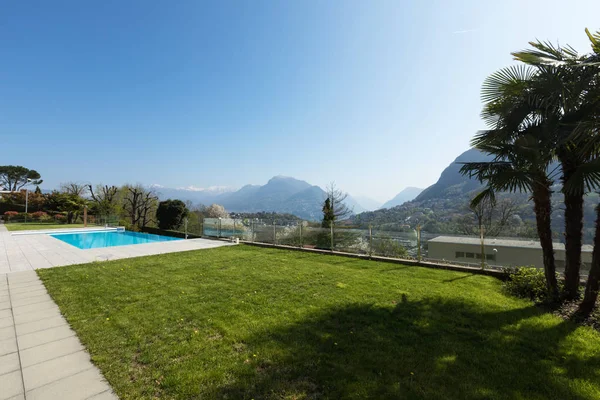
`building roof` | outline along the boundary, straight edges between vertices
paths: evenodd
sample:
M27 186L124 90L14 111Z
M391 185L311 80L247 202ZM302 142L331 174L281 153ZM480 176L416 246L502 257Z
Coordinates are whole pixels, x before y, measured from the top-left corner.
M485 238L484 243L486 246L507 247L529 248L536 249L541 249L541 246L538 240L501 239L493 238ZM481 245L480 238L474 237L463 237L443 236L439 236L428 241L428 242L441 243L456 244ZM565 250L565 245L554 241L553 246L554 250ZM590 245L582 245L582 252L592 252L594 247Z

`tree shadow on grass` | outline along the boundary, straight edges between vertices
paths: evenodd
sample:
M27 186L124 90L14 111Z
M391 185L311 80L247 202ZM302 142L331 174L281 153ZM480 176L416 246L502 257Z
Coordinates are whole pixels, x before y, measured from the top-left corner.
M571 323L537 318L542 312L533 306L505 311L490 312L474 304L436 299L412 302L405 298L394 309L358 304L331 310L295 325L260 333L243 340L249 355L241 367L233 371L228 384L219 387L209 394L209 398L250 399L418 399L592 399L593 395L569 384L572 379L600 382L600 358L597 354L586 358L577 355L564 345L565 339L576 327ZM597 382L594 387L589 391L598 390Z

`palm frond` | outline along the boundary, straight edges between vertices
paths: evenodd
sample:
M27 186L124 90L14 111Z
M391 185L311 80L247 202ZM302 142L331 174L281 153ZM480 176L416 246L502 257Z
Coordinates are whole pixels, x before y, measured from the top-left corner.
M528 43L535 49L528 49L517 52L511 53L515 60L531 65L562 65L572 61L577 57L577 53L572 47L562 48L547 41L543 42L539 41Z
M594 53L600 55L600 31L594 32L596 33L591 33L587 27L585 31L591 43L591 46Z
M470 205L471 208L475 208L482 202L486 200L489 200L490 204L493 205L496 203L495 191L490 187L489 186L486 188L471 200Z
M500 100L509 96L518 96L522 91L527 83L535 73L535 69L525 65L518 65L501 69L488 77L483 83L481 93L481 98L484 103L488 103Z
M564 193L581 193L587 191L593 191L600 188L600 158L596 158L579 167L564 184L563 189Z

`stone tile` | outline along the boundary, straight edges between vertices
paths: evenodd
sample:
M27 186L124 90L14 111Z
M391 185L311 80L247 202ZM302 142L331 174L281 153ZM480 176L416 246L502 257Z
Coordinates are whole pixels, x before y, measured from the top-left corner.
M3 328L14 325L14 322L12 317L12 313L11 313L4 317L0 317L0 328ZM4 310L0 311L1 314L3 311L7 311L11 312L11 310L9 308L8 310Z
M108 390L106 391L101 393L93 396L86 400L118 400L118 397L111 391L113 390Z
M23 393L23 384L20 371L15 371L0 376L0 388L3 388L0 392L0 399L9 399Z
M32 390L56 381L60 379L65 378L93 367L86 352L82 351L71 354L27 367L22 369L25 386L26 397L30 397L28 393Z
M13 307L13 315L15 316L37 311L50 310L54 309L59 310L55 303L51 300L49 300L39 303L31 304L18 307Z
M17 308L23 306L32 304L36 304L44 302L52 301L52 298L47 294L45 293L35 296L22 299L14 299L11 295L12 306L13 308Z
M2 301L0 303L0 311L2 310L6 310L11 308L10 301L10 300L6 299L8 300Z
M62 316L54 316L52 317L17 325L16 328L17 333L19 336L57 327L67 324L65 320Z
M28 313L21 314L15 315L14 320L15 318L15 324L18 325L35 321L62 315L61 314L57 306L53 308L39 310Z
M41 282L37 282L35 283L31 283L28 285L24 286L20 286L14 287L11 285L10 290L10 294L12 295L20 293L26 293L31 292L37 290L45 289L45 288Z
M15 330L14 326L11 325L11 326L0 328L0 340L12 339L15 338Z
M0 357L0 375L1 375L18 370L20 371L19 353L15 352L16 353L10 353Z
M77 352L84 350L84 348L81 344L76 336L72 336L63 339L20 351L20 355L22 366L26 367Z
M67 325L57 327L48 329L45 330L18 336L17 340L21 351L37 346L75 335L74 331Z
M47 294L47 290L45 288L26 292L18 293L11 293L11 297L13 300L17 300L24 299L37 296L44 294Z
M15 339L16 338L9 338L11 339L0 340L0 356L1 356L12 353L17 351L17 343Z
M24 394L19 394L19 395L12 397L9 399L7 400L25 400Z
M26 272L16 273L8 275L8 282L11 284L15 283L19 283L33 281L37 280L38 278L37 274L33 271L28 271Z
M75 400L88 399L89 397L104 393L110 390L110 388L101 375L94 367L51 383L33 390L27 391L26 395L28 400L44 400L48 399Z

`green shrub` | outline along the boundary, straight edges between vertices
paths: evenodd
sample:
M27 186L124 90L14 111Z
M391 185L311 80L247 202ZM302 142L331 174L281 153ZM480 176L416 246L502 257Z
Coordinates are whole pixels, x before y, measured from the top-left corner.
M507 273L508 277L504 284L504 288L508 293L518 297L525 298L538 302L545 302L549 300L544 270L533 267L514 267L512 268L506 268L503 270ZM560 286L560 279L557 273L557 280Z

